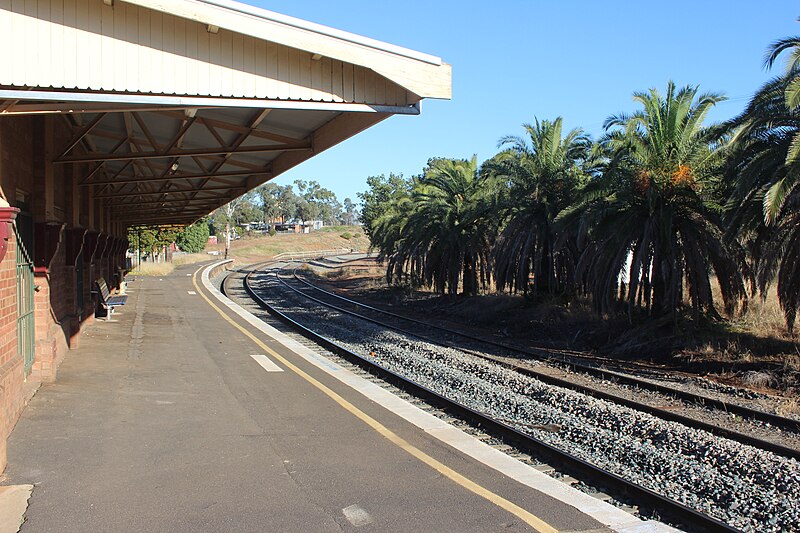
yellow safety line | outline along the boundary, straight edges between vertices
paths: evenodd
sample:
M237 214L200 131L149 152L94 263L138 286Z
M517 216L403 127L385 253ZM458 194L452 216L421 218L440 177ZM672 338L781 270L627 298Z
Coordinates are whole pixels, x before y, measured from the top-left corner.
M335 392L273 350L254 335L232 319L211 301L200 288L195 277L202 267L192 275L193 285L206 302L228 322L249 338L257 345L292 371L329 397L346 410L361 420L391 442L411 455L467 490L487 500L521 519L534 529L542 533L559 533L556 529L528 511L483 487L430 456L401 437L355 406Z

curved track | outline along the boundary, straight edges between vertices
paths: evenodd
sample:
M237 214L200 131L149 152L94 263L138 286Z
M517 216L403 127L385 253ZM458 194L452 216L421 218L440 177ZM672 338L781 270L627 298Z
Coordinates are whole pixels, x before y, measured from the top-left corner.
M430 388L410 380L398 373L352 351L304 326L270 304L251 284L253 271L245 278L245 288L252 298L277 317L296 328L304 335L337 354L404 389L473 422L512 443L519 448L550 457L556 464L565 465L570 470L593 482L609 488L617 493L629 495L638 504L654 510L660 515L680 523L690 525L694 530L721 531L730 531L735 529L720 521L624 478L518 429L503 420L499 420L444 396Z

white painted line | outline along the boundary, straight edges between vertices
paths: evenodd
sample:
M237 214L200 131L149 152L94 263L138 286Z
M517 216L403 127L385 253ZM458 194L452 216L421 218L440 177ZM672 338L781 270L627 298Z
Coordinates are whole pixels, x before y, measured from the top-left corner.
M444 443L518 482L573 507L613 530L622 533L652 533L675 532L675 529L656 521L644 521L610 504L589 495L559 481L469 435L393 394L314 352L256 317L220 293L210 282L208 271L220 263L214 263L202 271L201 280L205 288L219 301L256 328L320 369Z
M342 509L342 511L346 519L355 527L360 527L372 523L373 521L370 515L363 509L356 505L352 505Z
M281 368L264 354L254 354L250 356L257 362L268 372L283 372L283 369Z
M194 291L189 290L191 291L187 291L189 295L195 295L198 294Z

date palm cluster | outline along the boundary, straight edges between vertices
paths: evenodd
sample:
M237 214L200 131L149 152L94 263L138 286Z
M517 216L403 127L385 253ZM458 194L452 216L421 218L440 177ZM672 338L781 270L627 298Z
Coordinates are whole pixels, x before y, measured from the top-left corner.
M372 244L387 261L389 282L405 281L446 294L471 294L495 290L590 301L598 313L661 317L682 312L713 319L745 310L749 297L763 296L774 282L790 333L794 329L800 298L800 36L774 42L765 63L770 67L781 55L789 55L785 71L760 89L740 116L723 124L706 125L707 112L725 97L718 94L700 94L696 86L677 87L670 81L664 94L655 89L633 94L639 110L607 118L602 137L594 141L579 128L564 133L562 118L524 124L525 135L501 138L497 155L480 165L472 160L432 159L424 171L381 205L381 215L368 222Z

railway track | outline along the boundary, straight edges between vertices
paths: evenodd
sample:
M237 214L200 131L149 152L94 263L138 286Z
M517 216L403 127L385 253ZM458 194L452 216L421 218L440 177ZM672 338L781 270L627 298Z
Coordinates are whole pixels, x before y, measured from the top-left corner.
M787 431L800 432L800 420L794 419L735 403L672 387L620 371L610 370L608 366L619 365L619 361L596 355L589 355L572 350L556 349L534 349L526 348L485 337L480 337L465 331L444 327L359 302L321 288L297 275L296 270L291 275L296 280L326 298L318 297L319 302L329 306L331 299L351 307L348 311L356 315L366 312L393 318L411 325L407 330L421 327L425 330L433 330L456 336L487 346L500 349L527 358L549 362L568 367L573 371L577 371L603 379L666 395L688 403L718 409L729 414L752 420L756 420ZM658 366L645 364L637 367L638 370L663 372L668 369ZM360 309L362 313L353 310Z
M301 289L288 283L286 277L278 276L278 281L289 289L317 303L363 320L432 342L445 344L468 352L475 356L501 365L515 372L536 378L550 384L567 388L651 414L665 420L673 421L787 457L800 460L800 450L684 415L677 411L675 405L663 408L624 397L569 379L568 375L553 375L552 371L542 371L512 363L508 359L486 354L484 350L489 347L524 356L536 356L532 352L435 325L361 303L323 289L299 277L296 272L292 272L290 278L301 285ZM800 422L766 412L671 388L632 376L625 375L590 366L579 366L572 369L600 378L659 393L693 405L714 408L749 419L767 423L783 431L800 432ZM470 343L456 342L460 339L465 339ZM310 290L315 296L309 295Z
M254 287L253 278L260 277L263 285L264 274L249 273L245 282L245 289L259 304L284 321L301 330L304 335L351 362L411 393L437 405L443 406L449 412L478 424L483 429L501 437L521 450L548 458L550 462L560 465L568 465L568 470L612 493L627 495L640 505L653 510L659 515L699 530L734 530L731 526L698 510L632 481L621 475L598 465L532 434L525 425L501 416L491 416L462 402L456 401L422 383L409 380L394 369L376 362L375 357L360 355L334 339L321 335L302 325L283 311L276 308L275 301L267 302L264 296L259 294L264 287ZM289 298L288 293L294 294L296 298L308 298L307 291L321 295L321 289L292 277L290 282L275 275L270 285L271 290L282 293L273 297L278 300ZM339 307L335 312L352 316L356 313L316 297L313 305L330 309ZM417 335L424 324L414 321L415 332L406 332L405 335ZM502 363L490 357L484 359L495 365ZM318 308L311 311L306 309L300 313L307 315L317 312ZM505 364L506 370L518 372L513 366ZM290 283L301 284L304 288L290 287ZM350 306L364 306L357 302L350 302ZM381 321L368 317L373 325ZM673 417L666 415L665 420L678 421ZM326 294L330 297L341 299L339 295ZM464 351L475 352L472 348L467 347ZM379 314L387 312L380 310L374 310ZM613 402L619 399L603 398ZM522 375L532 376L523 370Z

